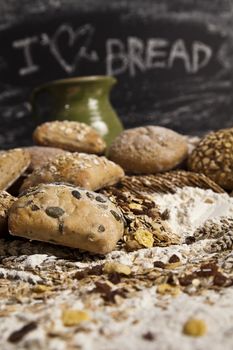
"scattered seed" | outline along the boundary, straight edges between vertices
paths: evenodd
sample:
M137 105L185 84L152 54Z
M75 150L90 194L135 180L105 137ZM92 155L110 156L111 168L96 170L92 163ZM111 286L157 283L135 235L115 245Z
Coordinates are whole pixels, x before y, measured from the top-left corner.
M78 310L68 309L69 310L65 310L62 314L62 321L64 325L64 326L71 327L79 324L85 321L91 320L89 315L86 311L82 311Z
M112 303L115 303L115 297L118 296L123 297L121 298L126 298L127 294L126 295L126 291L124 288L120 288L112 290L110 286L106 283L105 283L97 281L95 283L96 288L95 288L91 291L96 292L101 294L104 301Z
M149 341L153 341L155 338L154 334L149 331L149 332L146 333L142 335L142 338L145 340Z
M173 254L169 259L169 263L175 263L180 262L180 258L175 254Z
M47 292L51 290L51 287L45 285L39 284L38 284L31 290L35 293L39 293L38 294Z
M167 294L174 296L176 296L180 293L180 289L179 286L173 286L169 284L165 283L158 285L157 288L157 293L164 295Z
M192 244L196 241L195 238L196 237L191 236L187 236L185 240L185 243L188 245Z
M37 328L37 324L35 322L31 322L25 325L21 328L19 330L15 331L8 337L8 341L12 343L16 343L22 340L22 339L25 335L31 331L35 330Z
M191 284L192 284L192 282L195 277L193 274L190 274L186 275L182 277L179 278L179 282L181 286L187 286Z
M156 261L152 264L154 264L154 267L160 268L164 269L165 268L165 264L161 261Z
M115 284L119 284L121 281L121 277L123 277L119 274L115 272L114 273L110 273L108 276L108 280L112 283Z
M103 268L103 272L108 274L115 273L126 275L130 275L131 274L131 270L129 266L120 263L114 262L106 262Z
M154 241L153 234L147 230L139 229L135 232L134 237L135 239L138 243L147 248L149 248L153 247Z
M189 336L191 336L196 337L205 335L206 331L207 333L207 328L206 324L203 320L197 319L189 319L184 325L183 329L183 333Z

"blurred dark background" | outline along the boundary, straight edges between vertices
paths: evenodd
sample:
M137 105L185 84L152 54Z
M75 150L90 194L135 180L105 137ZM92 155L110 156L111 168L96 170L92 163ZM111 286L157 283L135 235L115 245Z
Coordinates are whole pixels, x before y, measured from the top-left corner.
M147 124L157 124L169 127L180 132L195 135L210 130L233 125L233 91L232 87L233 73L233 1L229 0L110 0L0 0L0 148L8 148L17 145L26 145L31 143L30 135L35 122L30 110L29 97L33 88L47 81L75 76L111 74L117 78L118 82L112 93L112 103L126 127L131 127Z

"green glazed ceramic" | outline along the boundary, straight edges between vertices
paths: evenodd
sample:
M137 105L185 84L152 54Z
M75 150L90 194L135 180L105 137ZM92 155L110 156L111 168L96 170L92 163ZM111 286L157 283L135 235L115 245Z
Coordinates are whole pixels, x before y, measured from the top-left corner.
M55 120L69 120L83 122L95 128L103 137L108 145L123 129L123 127L116 113L112 107L109 100L109 96L112 86L116 83L116 79L110 76L90 76L88 77L80 77L54 81L48 83L34 90L32 97L32 101L33 115L42 121Z

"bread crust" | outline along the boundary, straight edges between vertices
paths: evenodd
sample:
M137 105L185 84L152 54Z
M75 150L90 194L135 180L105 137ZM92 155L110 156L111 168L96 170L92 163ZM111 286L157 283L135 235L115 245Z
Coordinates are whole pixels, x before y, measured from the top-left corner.
M30 153L31 161L29 166L27 170L30 172L34 171L36 168L44 166L44 165L50 161L52 161L55 157L66 153L66 151L62 149L58 148L41 146L30 146L32 147L28 147L24 148Z
M28 151L24 149L16 148L17 149L12 149L8 151L1 152L0 155L0 190L5 190L9 188L24 172L28 167L30 163L30 155Z
M156 126L147 126L145 127L140 127L123 131L115 140L110 147L109 152L109 158L121 166L127 173L136 174L152 174L173 169L178 165L186 158L188 151L187 141L183 136L169 129Z
M7 229L7 224L8 214L9 210L13 204L15 202L16 198L12 196L8 193L5 191L0 191L0 238L3 238L8 235L7 234L8 230Z
M76 187L71 185L59 184L43 184L31 189L17 200L10 210L9 219L9 231L12 235L17 236L25 237L29 239L43 241L66 246L85 250L99 254L105 254L113 250L118 240L122 237L124 229L124 221L120 210L103 195Z
M68 151L77 152L91 153L100 155L103 154L106 148L106 143L98 133L93 128L86 124L73 121L66 121L57 121L47 122L40 125L36 128L33 134L33 138L34 142L38 145L44 146L57 147Z
M57 157L52 161L37 169L25 180L21 188L21 191L37 185L41 183L65 182L91 190L96 190L106 186L112 185L118 182L124 175L123 169L118 165L112 162L106 158L88 154L80 153L71 153L67 152L67 153Z

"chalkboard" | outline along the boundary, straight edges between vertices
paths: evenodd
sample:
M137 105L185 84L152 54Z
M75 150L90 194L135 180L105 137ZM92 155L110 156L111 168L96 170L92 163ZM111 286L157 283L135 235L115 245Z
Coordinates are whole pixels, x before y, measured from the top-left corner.
M8 148L17 145L26 145L31 143L30 135L35 123L30 107L29 97L33 88L47 81L75 76L103 74L113 75L119 80L112 94L112 103L126 127L150 124L157 124L172 128L180 132L195 135L210 130L233 125L233 90L232 86L233 76L233 1L229 0L123 0L33 0L1 0L0 8L0 148Z

